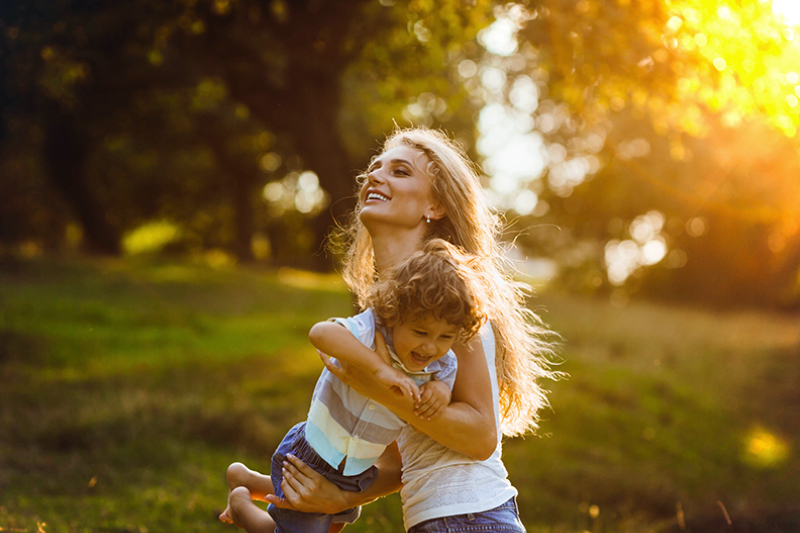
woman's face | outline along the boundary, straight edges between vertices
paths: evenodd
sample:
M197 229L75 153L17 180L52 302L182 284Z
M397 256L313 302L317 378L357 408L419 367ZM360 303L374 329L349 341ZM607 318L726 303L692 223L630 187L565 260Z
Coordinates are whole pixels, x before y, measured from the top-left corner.
M368 171L368 178L361 191L361 200L362 208L359 215L363 223L369 228L371 224L378 223L407 228L414 228L424 223L428 215L433 219L439 218L440 203L434 200L429 177L426 170L430 161L425 154L408 146L400 145L386 151L373 161Z

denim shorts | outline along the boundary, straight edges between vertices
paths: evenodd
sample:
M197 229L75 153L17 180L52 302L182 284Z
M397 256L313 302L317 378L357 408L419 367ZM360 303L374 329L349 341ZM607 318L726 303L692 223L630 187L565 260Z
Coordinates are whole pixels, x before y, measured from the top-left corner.
M290 453L300 459L307 465L343 490L362 492L376 480L377 469L374 465L362 473L354 476L346 476L342 474L342 468L337 469L331 466L316 453L305 438L305 422L301 422L293 427L283 439L272 458L271 477L275 494L279 497L285 497L281 486L283 463L286 459L286 455ZM331 523L354 523L360 515L360 507L352 508L335 515L328 515L320 513L308 513L287 509L282 509L270 504L267 510L277 524L276 533L327 533Z
M515 497L497 507L486 511L439 518L425 521L410 528L407 533L525 533L525 529L519 518Z

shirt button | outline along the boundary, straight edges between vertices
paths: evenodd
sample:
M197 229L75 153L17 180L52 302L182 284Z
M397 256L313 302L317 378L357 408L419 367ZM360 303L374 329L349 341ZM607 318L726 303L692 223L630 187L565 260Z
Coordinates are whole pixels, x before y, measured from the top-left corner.
M369 403L368 407L371 411L375 409L375 404L373 403Z

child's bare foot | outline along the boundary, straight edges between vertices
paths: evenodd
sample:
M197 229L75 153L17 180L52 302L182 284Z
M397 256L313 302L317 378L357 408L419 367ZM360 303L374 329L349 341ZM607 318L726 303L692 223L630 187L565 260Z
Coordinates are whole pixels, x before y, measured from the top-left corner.
M224 523L231 524L233 523L232 516L231 518L230 511L230 507L228 506L219 516L219 520Z

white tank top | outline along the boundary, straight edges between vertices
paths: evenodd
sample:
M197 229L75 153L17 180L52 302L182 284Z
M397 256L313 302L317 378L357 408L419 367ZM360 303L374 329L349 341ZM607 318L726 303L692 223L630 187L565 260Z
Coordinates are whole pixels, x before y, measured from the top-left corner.
M507 479L508 474L501 460L501 437L499 411L499 389L496 375L494 334L490 325L486 325L479 331L491 378L493 403L498 439L496 449L490 458L484 461L477 461L443 446L426 435L418 432L410 425L406 425L397 441L403 464L401 499L403 503L404 525L406 530L422 522L436 518L486 511L498 506L517 495L517 491Z

